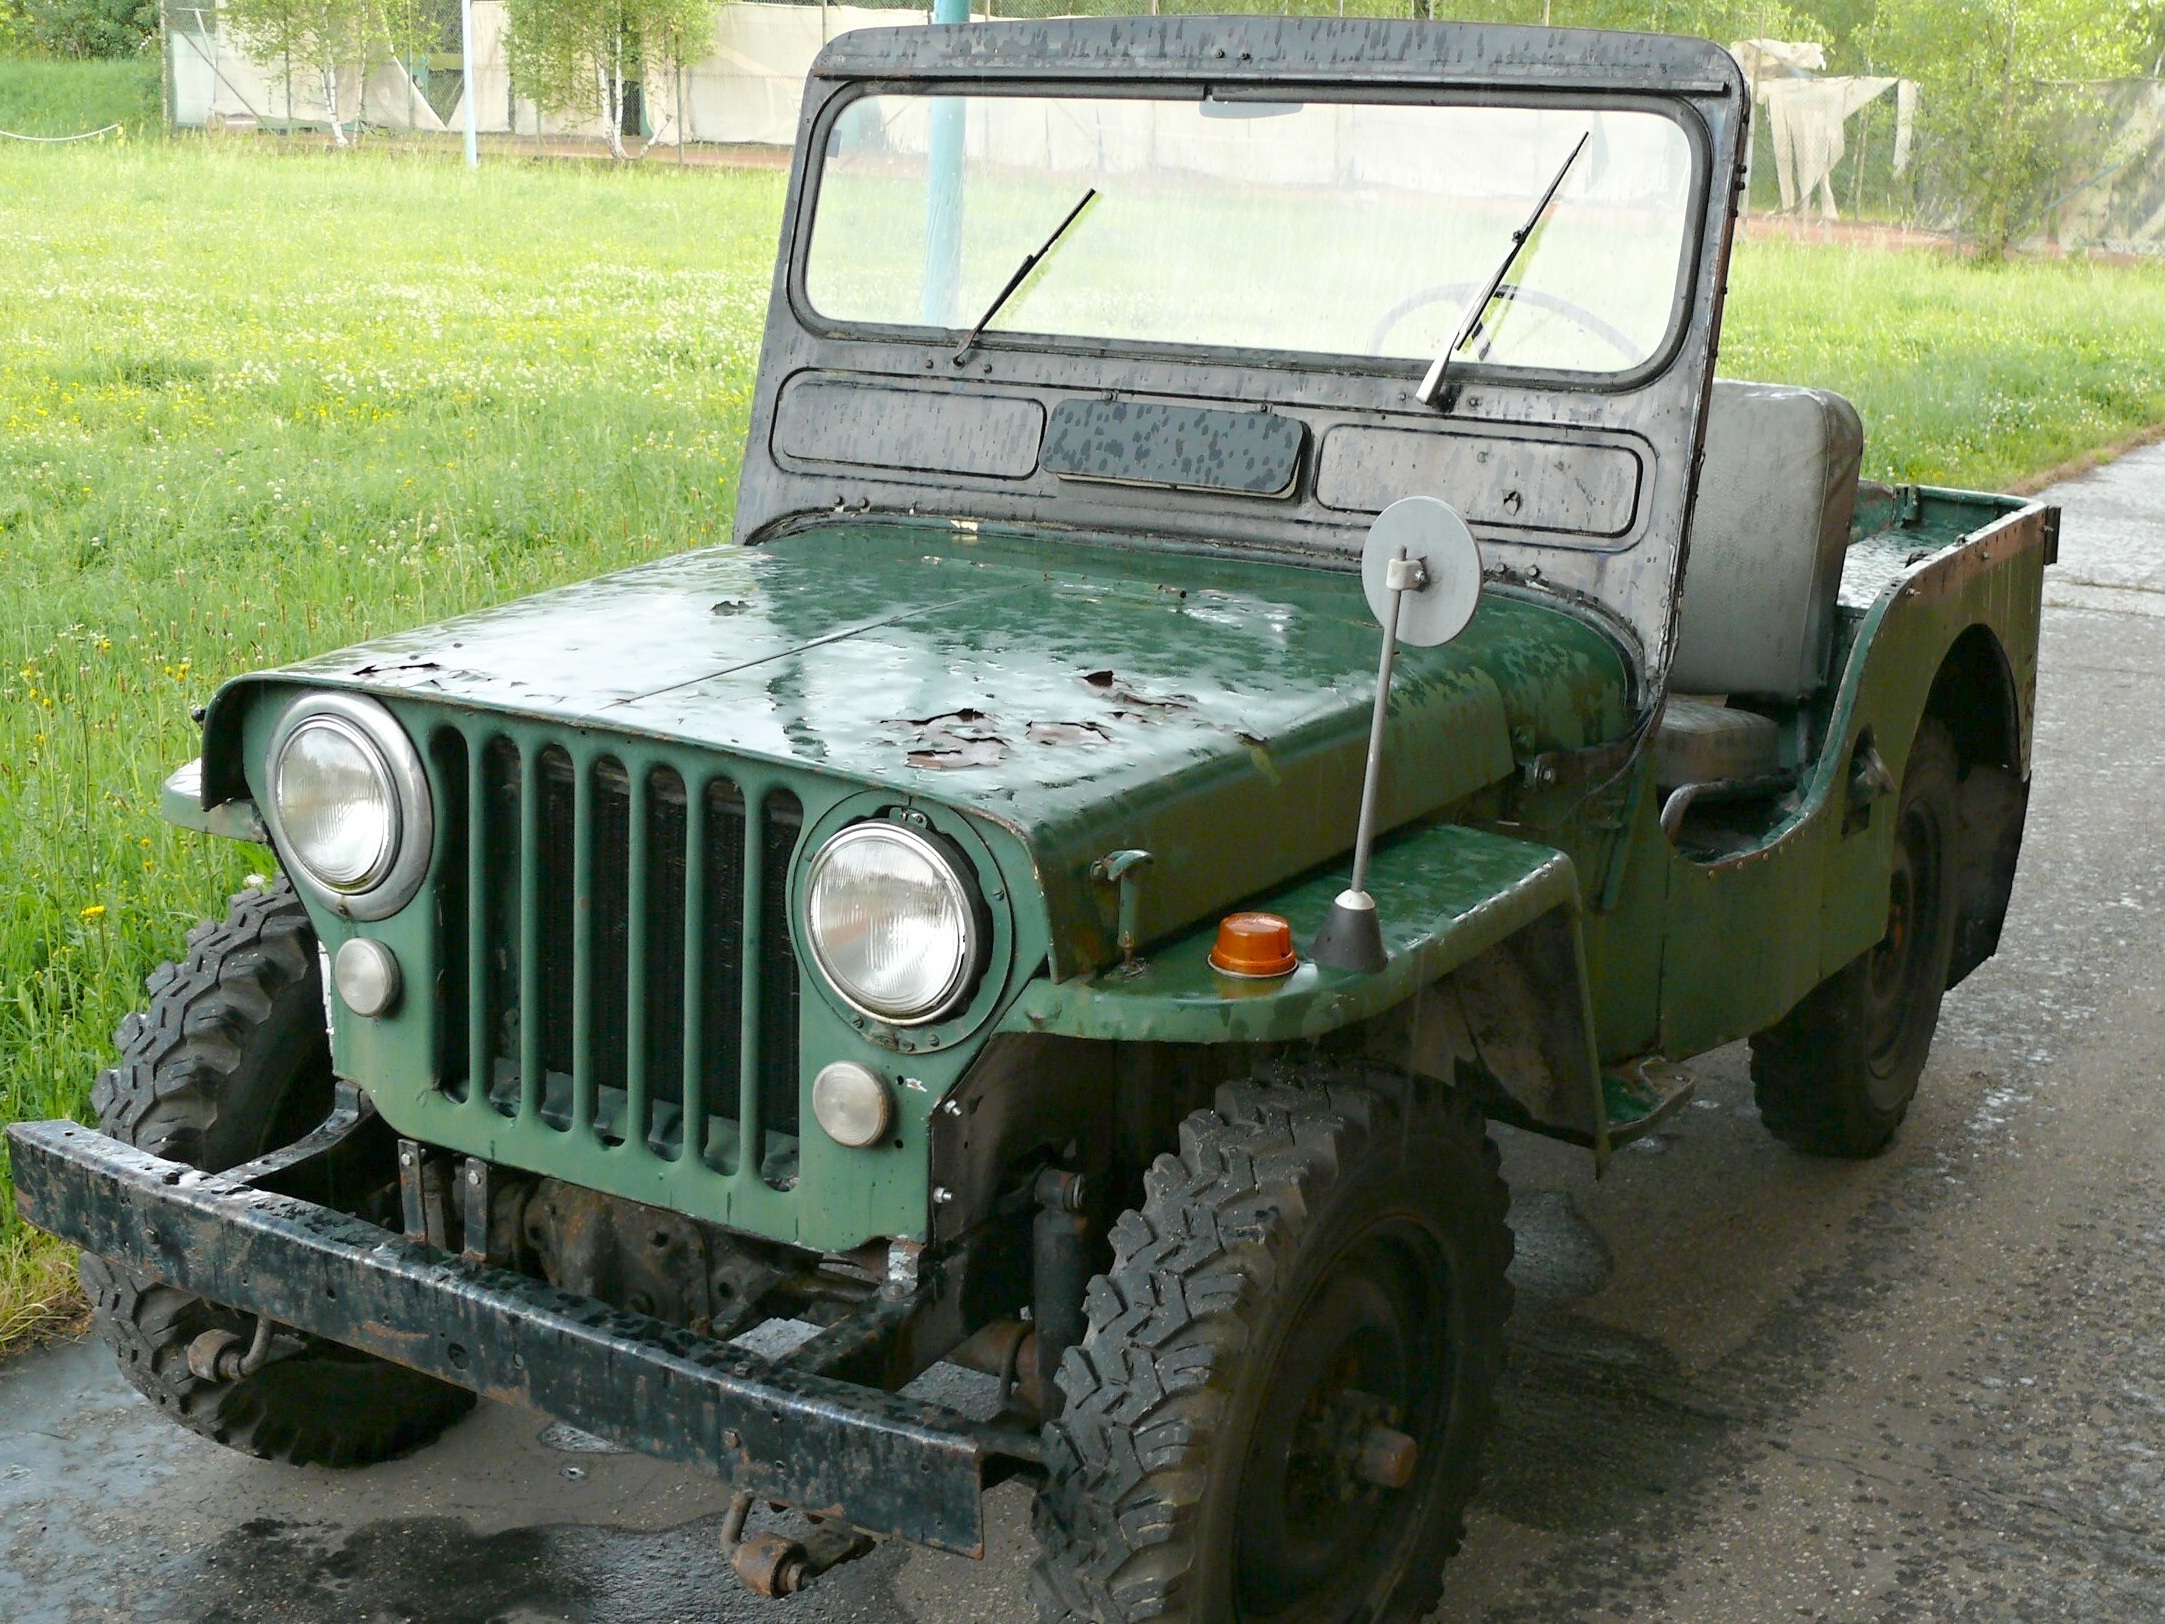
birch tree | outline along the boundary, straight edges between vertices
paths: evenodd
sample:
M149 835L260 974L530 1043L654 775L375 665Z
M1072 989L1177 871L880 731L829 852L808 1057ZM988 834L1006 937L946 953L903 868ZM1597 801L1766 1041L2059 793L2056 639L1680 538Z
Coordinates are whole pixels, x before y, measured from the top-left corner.
M218 13L222 28L228 29L246 52L257 59L284 63L287 119L293 118L293 74L296 64L318 75L335 145L342 149L350 146L339 111L340 75L346 67L365 73L361 65L377 27L372 0L225 0Z
M600 120L613 159L630 158L622 137L628 85L654 71L671 72L706 53L719 0L507 0L509 62L516 86L543 113L580 113Z

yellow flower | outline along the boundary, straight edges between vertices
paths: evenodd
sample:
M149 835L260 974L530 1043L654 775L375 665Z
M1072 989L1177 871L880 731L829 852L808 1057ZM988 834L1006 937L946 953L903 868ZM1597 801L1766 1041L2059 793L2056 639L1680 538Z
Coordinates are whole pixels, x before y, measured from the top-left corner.
M80 912L80 917L87 920L102 917L107 911L106 906L102 904L95 904L83 908Z

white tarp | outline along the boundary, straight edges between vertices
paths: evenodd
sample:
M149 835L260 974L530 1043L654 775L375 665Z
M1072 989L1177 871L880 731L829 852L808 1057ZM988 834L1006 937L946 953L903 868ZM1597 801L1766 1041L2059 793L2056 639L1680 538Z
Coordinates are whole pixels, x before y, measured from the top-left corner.
M1917 85L1891 77L1825 76L1825 49L1816 43L1754 38L1733 43L1729 49L1750 82L1756 102L1766 109L1783 212L1800 211L1817 192L1823 219L1838 219L1831 175L1846 153L1846 124L1852 116L1892 88L1897 94L1897 126L1892 159L1893 173L1902 174L1908 166L1917 104Z
M1730 50L1755 90L1764 78L1823 73L1827 65L1823 46L1816 42L1796 42L1771 39L1752 39L1732 43Z
M171 96L174 122L180 127L201 128L208 120L218 86L214 66L216 50L214 38L202 29L188 27L177 17L170 22L168 39Z
M262 120L327 123L330 115L321 73L306 63L294 63L289 76L284 63L257 64L241 54L222 34L210 36L206 43L215 43L217 83L210 111L214 119L254 118ZM339 78L339 117L342 123L352 124L361 106L360 75L348 72Z
M1832 180L1833 172L1846 153L1845 123L1858 111L1900 83L1893 77L1843 77L1809 79L1787 78L1764 81L1759 88L1760 101L1768 108L1782 209L1786 212L1801 210L1817 191L1823 219L1838 219ZM1896 158L1906 158L1909 143L1907 128L1897 128Z
M502 0L473 0L470 8L472 49L471 82L465 86L445 122L452 131L465 129L465 97L474 96L477 131L498 134L512 129L510 79L505 46L509 23Z
M723 5L716 20L713 52L685 72L686 140L793 146L806 76L819 50L832 37L861 28L921 25L926 20L923 12L839 5L818 7L751 3ZM665 81L644 85L650 124L659 139L672 140L677 88Z
M371 69L363 87L362 108L364 122L377 126L440 133L445 126L412 79L403 63L386 58Z
M177 23L168 29L175 123L183 128L246 119L273 122L327 123L329 115L322 72L312 64L294 63L289 80L286 64L253 62L215 28L215 12L208 7L180 14L191 27ZM339 119L349 126L362 121L379 127L441 131L444 127L401 63L386 54L364 70L357 62L339 74Z

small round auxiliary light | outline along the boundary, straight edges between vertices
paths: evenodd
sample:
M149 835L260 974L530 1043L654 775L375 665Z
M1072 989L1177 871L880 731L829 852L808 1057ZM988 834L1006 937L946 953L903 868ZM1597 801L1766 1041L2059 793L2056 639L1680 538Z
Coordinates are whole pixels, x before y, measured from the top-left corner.
M812 1112L820 1127L836 1142L848 1148L868 1148L884 1140L893 1126L894 1103L885 1079L870 1067L854 1061L836 1061L822 1068L815 1078L812 1090Z
M1279 916L1260 912L1240 912L1223 918L1208 962L1214 970L1230 976L1261 979L1275 978L1292 972L1300 963L1294 949L1289 921Z
M371 1018L386 1014L398 1002L402 981L399 963L391 949L377 940L358 937L347 940L339 949L333 963L333 981L341 1001L356 1015Z

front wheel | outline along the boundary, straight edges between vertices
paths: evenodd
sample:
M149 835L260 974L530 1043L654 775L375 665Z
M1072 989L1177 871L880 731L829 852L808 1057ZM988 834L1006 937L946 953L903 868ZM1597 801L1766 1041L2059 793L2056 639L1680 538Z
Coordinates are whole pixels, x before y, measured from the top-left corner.
M1145 1203L1113 1226L1114 1266L1089 1288L1087 1334L1058 1372L1066 1407L1045 1431L1050 1478L1035 1511L1041 1546L1032 1584L1047 1624L1163 1619L1188 1624L1406 1624L1435 1605L1445 1561L1458 1547L1501 1363L1511 1244L1497 1154L1470 1099L1452 1092L1420 1097L1402 1075L1348 1067L1232 1084L1182 1125L1179 1156L1161 1156L1145 1177Z
M1755 1097L1765 1126L1781 1140L1809 1153L1847 1158L1873 1157L1886 1147L1907 1113L1930 1049L1949 976L1959 892L1956 862L1959 801L1957 752L1944 725L1926 717L1914 740L1896 808L1887 923L1882 940L1824 982L1779 1023L1750 1040Z
M289 881L235 896L226 920L193 931L185 961L163 965L149 978L150 1008L127 1018L118 1034L122 1063L101 1075L92 1098L103 1132L156 1155L210 1171L223 1170L299 1138L330 1114L334 1089L314 931ZM360 1465L391 1457L429 1441L473 1405L472 1394L319 1338L280 1339L279 1357L246 1375L205 1376L205 1349L248 1347L253 1318L85 1254L79 1272L97 1324L131 1384L183 1425L238 1451L299 1464Z

